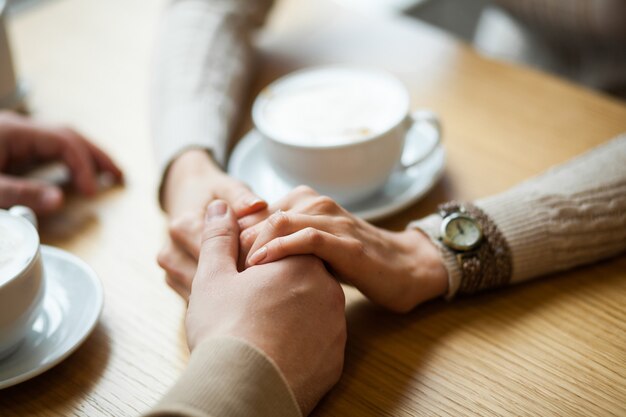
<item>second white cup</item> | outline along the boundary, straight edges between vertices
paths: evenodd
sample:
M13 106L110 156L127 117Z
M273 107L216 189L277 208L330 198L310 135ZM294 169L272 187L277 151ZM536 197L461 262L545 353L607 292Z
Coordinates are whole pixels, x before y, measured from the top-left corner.
M40 313L45 287L45 278L38 234L34 225L27 219L35 217L28 209L21 207L11 211L0 210L0 360L9 355L19 347L20 343L29 332Z
M275 81L260 94L255 101L252 112L254 124L263 137L266 156L280 175L294 185L305 184L345 205L353 204L365 199L381 189L394 171L409 169L426 159L440 145L441 131L438 118L433 112L425 110L411 111L409 94L405 86L392 75L375 70L338 66L331 66L301 70ZM410 145L406 139L411 129L429 129L435 138L426 151L408 161L405 150Z

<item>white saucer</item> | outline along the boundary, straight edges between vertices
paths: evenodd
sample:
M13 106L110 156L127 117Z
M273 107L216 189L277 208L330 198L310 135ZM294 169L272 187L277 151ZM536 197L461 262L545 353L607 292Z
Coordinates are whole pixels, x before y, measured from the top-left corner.
M85 263L77 257L57 248L42 245L41 249L46 277L46 286L42 312L29 333L16 352L0 361L0 389L6 388L34 377L46 371L61 362L77 349L86 339L95 327L101 313L103 304L103 291L101 283L93 270Z
M445 151L441 145L428 158L418 165L405 171L397 171L393 173L384 187L374 195L366 200L356 204L345 206L352 213L368 221L376 220L395 213L409 206L415 202L433 187L442 174L445 163ZM294 187L274 170L265 156L262 144L262 138L258 131L250 130L236 147L231 157L228 169L229 174L241 180L247 184L261 197L270 203L277 201ZM430 147L429 138L406 138L416 148L410 150L418 155Z

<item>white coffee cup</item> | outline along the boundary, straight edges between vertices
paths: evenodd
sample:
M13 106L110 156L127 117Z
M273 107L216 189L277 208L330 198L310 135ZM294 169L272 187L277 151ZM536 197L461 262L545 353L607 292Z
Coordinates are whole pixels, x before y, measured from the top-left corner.
M23 87L18 81L15 74L10 45L5 25L5 19L7 4L6 0L0 0L0 108L6 108L15 109L19 108L23 105L24 95L25 91Z
M395 170L407 170L423 161L438 148L441 138L439 119L433 112L425 110L410 112L410 95L405 86L391 74L375 70L342 66L327 66L296 71L272 83L255 100L252 113L255 126L264 138L264 150L274 169L292 185L305 184L345 205L356 203L372 195L384 185ZM405 152L406 138L413 129L427 129L435 138L426 151L408 161Z
M20 343L31 329L40 312L45 288L45 278L40 249L40 242L36 227L27 219L34 219L34 213L25 207L16 207L8 211L0 210L0 359L9 355L19 347Z

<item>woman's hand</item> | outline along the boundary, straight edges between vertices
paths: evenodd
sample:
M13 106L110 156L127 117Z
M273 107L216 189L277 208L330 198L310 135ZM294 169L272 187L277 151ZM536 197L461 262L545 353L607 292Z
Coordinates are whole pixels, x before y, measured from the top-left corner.
M187 150L173 162L164 181L162 193L163 205L169 217L169 233L170 239L158 255L158 263L166 272L166 282L186 300L191 289L191 284L196 271L200 249L204 214L207 204L217 199L226 201L238 217L249 215L266 208L267 204L253 193L247 186L224 173L211 158L205 150Z
M92 196L98 191L98 175L107 174L116 182L122 182L123 174L108 155L77 132L69 128L48 125L8 111L0 111L0 207L4 208L16 205L26 205L39 214L46 214L59 210L63 204L63 192L57 185L19 177L20 174L37 167L41 163L53 161L61 161L68 167L73 188L83 195Z
M421 302L444 294L447 288L447 274L438 250L426 236L415 230L406 230L402 232L393 232L378 228L354 216L327 197L320 196L308 187L298 187L275 206L282 208L260 223L250 226L254 221L254 216L240 220L240 225L249 226L240 236L241 246L250 249L245 266L265 264L293 255L313 254L325 261L335 275L340 279L355 286L372 301L395 312L407 312Z

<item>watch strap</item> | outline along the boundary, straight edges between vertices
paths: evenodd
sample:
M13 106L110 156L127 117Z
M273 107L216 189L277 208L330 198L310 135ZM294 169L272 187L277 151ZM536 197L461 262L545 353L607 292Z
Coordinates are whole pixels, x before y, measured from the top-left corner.
M439 212L442 218L454 213L464 213L475 219L482 229L483 237L481 243L474 249L470 251L456 251L444 245L443 249L455 254L461 274L458 292L464 294L473 294L485 290L500 287L509 283L512 275L512 257L508 243L491 218L482 210L471 203L463 203L452 201L439 206Z

